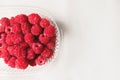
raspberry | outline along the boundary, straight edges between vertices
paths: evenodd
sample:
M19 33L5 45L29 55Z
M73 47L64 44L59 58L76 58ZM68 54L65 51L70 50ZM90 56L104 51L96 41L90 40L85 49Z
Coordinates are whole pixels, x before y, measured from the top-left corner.
M55 42L49 42L47 45L48 48L50 49L54 49L55 45Z
M13 44L18 44L22 42L23 40L23 36L20 34L13 34L12 39Z
M45 57L46 58L51 58L53 54L53 51L50 49L45 48L41 54L41 56Z
M30 33L30 31L31 25L28 23L23 23L22 22L21 27L23 34Z
M14 46L8 46L7 49L10 55L15 55L13 54L14 48Z
M5 31L5 27L4 26L0 26L0 33L6 32Z
M34 51L31 49L29 49L27 55L27 59L30 59L28 60L34 59L35 55Z
M5 63L8 64L8 60L9 61L11 57L12 56L8 55L4 57L3 58Z
M23 41L23 38L21 34L8 34L6 37L6 43L10 45L17 44Z
M38 43L32 43L32 47L33 51L37 54L39 54L43 51L43 47L42 44Z
M52 37L50 41L52 42L56 42L56 36Z
M29 46L26 42L22 42L21 44L20 42L20 47L25 49L29 47Z
M26 51L25 50L26 48L22 46L17 46L13 45L15 46L9 46L7 47L7 51L8 51L10 55L18 57L25 57L26 55Z
M26 69L28 67L28 63L27 63L26 59L22 58L17 58L15 62L15 67L19 69Z
M17 15L15 18L15 21L18 23L23 23L28 21L28 19L26 15L24 14L19 14L21 15Z
M10 54L4 50L2 50L2 52L1 57L4 58L10 57Z
M36 66L36 62L33 60L29 60L28 62L30 66Z
M16 58L15 57L11 57L8 62L8 66L13 67L11 68L15 68L15 64Z
M32 34L37 36L38 35L42 32L42 28L40 26L36 25L34 25L33 27L32 25L31 32Z
M5 42L3 45L2 43L1 49L2 47L2 52L5 53L7 53L7 48L8 46Z
M10 55L7 50L7 45L5 44L3 44L1 48L1 52L2 52L1 56L4 60L4 61L6 64L9 60L11 56Z
M50 27L46 27L44 30L44 35L45 35L49 37L51 37L55 36L55 27L53 26L48 26Z
M0 43L0 47L2 47L2 43Z
M4 17L0 20L0 24L5 27L10 25L10 20L8 18Z
M48 27L50 25L50 21L45 18L42 18L40 22L40 26L43 28Z
M50 39L49 37L45 36L42 34L39 36L39 41L44 44L48 43Z
M10 21L10 25L13 25L18 23L16 22L14 17L11 17Z
M21 47L20 52L17 56L20 57L26 58L27 52L23 47L22 49Z
M22 48L19 46L14 46L13 55L18 58L22 57L23 58L27 57L26 56L26 50Z
M33 42L34 41L34 37L31 33L27 33L24 37L25 42L29 44Z
M2 48L0 46L0 59L2 56Z
M34 13L33 13L29 15L28 18L29 22L32 24L39 24L39 23L41 19L41 18L38 14Z
M1 56L4 60L4 61L6 64L9 60L11 56L10 55L7 50L7 45L5 44L3 44L1 48L1 52L2 52Z
M7 34L3 33L1 34L0 35L0 43L4 43L5 41L6 35Z
M12 32L15 33L21 33L21 25L17 23L15 24L13 24L12 28Z
M12 45L13 43L12 38L13 34L7 34L6 36L6 40L5 40L7 44Z
M12 33L12 27L9 26L5 28L5 31L7 34Z
M45 64L46 62L46 58L45 58L41 56L40 56L35 60L36 64L41 65Z

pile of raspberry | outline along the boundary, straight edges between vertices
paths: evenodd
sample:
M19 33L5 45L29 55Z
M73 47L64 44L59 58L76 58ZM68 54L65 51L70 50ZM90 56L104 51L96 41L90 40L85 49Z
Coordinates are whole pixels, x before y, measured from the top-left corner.
M53 53L54 55L54 51L56 40L56 30L55 26L51 24L51 21L46 18L42 18L39 14L35 13L32 13L28 15L24 14L19 14L10 18L4 17L0 19L0 58L2 58L6 64L12 68L22 69L26 69L29 65L31 66L42 65L46 63L51 57L52 59Z

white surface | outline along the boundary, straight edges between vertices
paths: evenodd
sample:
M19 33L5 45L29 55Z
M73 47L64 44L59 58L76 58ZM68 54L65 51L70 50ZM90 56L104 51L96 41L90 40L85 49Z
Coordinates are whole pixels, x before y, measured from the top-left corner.
M42 8L44 8L48 10L53 14L57 21L59 25L59 26L63 27L64 35L64 43L63 50L61 54L61 55L57 61L56 65L50 70L44 73L40 74L41 73L35 73L32 77L31 75L27 75L22 77L16 76L16 80L26 80L24 79L35 80L120 80L120 28L120 1L118 0L2 0L0 1L1 5L19 5L38 6ZM0 77L0 80L14 80L12 79L15 78L10 76L9 79L8 78L4 79L2 79L6 77Z

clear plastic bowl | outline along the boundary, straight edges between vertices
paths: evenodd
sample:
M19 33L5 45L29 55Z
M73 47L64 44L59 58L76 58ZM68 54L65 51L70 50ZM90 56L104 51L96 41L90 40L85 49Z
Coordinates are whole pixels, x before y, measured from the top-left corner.
M23 14L37 13L39 14L43 17L45 17L51 20L52 22L52 24L54 24L56 28L57 39L56 40L56 45L54 55L45 65L32 67L30 65L27 69L23 70L12 68L5 64L1 58L0 59L0 75L10 74L14 75L13 74L17 75L18 74L25 74L29 73L28 74L37 72L41 71L40 72L47 69L52 66L55 60L55 59L59 53L60 51L62 37L61 35L61 31L56 23L54 19L50 14L51 13L49 13L45 10L39 8L29 7L21 7L17 6L19 7L13 6L14 7L11 6L7 7L0 7L0 18L5 17L11 18L9 17L14 16L18 14L20 14L22 13Z

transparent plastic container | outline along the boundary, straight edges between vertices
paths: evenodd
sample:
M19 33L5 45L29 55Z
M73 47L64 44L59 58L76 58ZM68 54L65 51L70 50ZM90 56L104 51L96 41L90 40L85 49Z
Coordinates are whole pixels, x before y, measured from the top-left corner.
M0 76L3 75L14 75L23 74L21 75L26 74L32 74L37 72L41 72L48 69L54 65L55 60L60 52L62 38L62 34L60 29L56 23L54 19L51 15L50 13L49 13L45 10L40 8L28 7L22 7L16 6L18 7L14 6L13 7L11 6L7 7L0 7L0 18L5 17L11 18L9 17L14 16L18 14L24 14L37 13L41 15L41 17L44 17L49 19L54 26L55 24L57 37L56 39L56 43L54 55L50 60L48 60L46 64L41 66L37 66L31 67L30 65L27 69L23 70L18 69L9 67L9 66L5 64L1 58L0 59Z

